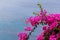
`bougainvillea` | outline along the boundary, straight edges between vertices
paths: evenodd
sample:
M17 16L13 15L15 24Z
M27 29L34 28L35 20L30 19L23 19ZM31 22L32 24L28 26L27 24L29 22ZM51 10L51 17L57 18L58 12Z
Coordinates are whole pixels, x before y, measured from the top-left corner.
M37 27L37 25L41 24L42 25L46 25L42 27L44 28L42 28L43 30L42 34L37 35L36 40L60 40L60 14L54 13L56 14L47 14L47 11L45 9L44 11L41 5L42 4L38 4L38 5L41 9L39 14L33 13L37 15L36 16L32 16L26 20L26 23L30 23L30 24L35 27L31 28L29 25L27 28L23 28L26 30L24 31L30 31L29 34L22 32L18 34L19 40L28 40L30 37L32 33L33 31L34 33L34 31Z
M33 29L29 26L24 28L26 32L27 31L31 31Z
M27 36L27 33L23 32L21 32L18 34L19 40L26 40Z

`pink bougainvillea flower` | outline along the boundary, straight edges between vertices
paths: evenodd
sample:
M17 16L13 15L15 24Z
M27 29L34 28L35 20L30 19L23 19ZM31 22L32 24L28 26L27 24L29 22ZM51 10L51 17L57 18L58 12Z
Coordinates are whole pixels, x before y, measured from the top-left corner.
M55 35L50 35L50 38L55 38Z
M44 12L40 11L40 15L44 15L45 16L47 12L48 11L44 10L42 11Z
M58 21L60 21L60 17L56 17L54 18Z
M36 40L44 40L44 32L43 32L39 34L36 38Z
M33 17L32 16L26 19L26 23L29 23L31 19L32 21Z
M51 30L55 27L57 27L58 23L58 22L55 21L55 22L50 25L50 30Z
M54 18L55 20L60 21L60 14L56 14L58 13L54 14L49 14L49 16Z
M50 35L49 40L56 40L55 35Z
M35 16L34 19L37 23L38 22L40 21L40 16Z
M44 12L40 11L40 16L42 21L45 20L46 20L46 15L47 11L45 10L42 11Z
M56 40L56 38L49 38L49 40Z
M37 38L37 40L44 40L44 36L42 35L38 35Z
M28 36L27 33L23 32L21 32L18 34L19 40L26 40L27 36Z
M60 38L60 33L56 34L56 37L57 39Z
M60 14L57 14L57 13L53 15L55 18L55 20L60 21Z
M34 17L31 16L31 17L27 19L32 26L35 26L35 22Z
M55 20L53 17L47 16L46 22L48 25L52 24Z
M40 22L38 21L42 21L41 20L40 16L37 16L33 17L27 18L29 19L25 22L30 22L31 25L34 26Z
M44 12L44 16L46 16L47 11L45 9Z
M47 30L48 26L43 26L43 30Z
M29 26L24 28L26 32L27 31L31 31L33 29Z
M31 18L28 18L29 22L32 26L35 26L35 22L33 17L29 17Z

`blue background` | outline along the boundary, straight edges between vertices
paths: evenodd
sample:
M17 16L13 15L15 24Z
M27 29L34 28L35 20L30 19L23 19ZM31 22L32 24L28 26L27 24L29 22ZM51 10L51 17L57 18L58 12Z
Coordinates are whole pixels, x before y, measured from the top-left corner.
M20 31L24 31L24 29L23 29L25 26L27 26L24 21L26 18L32 15L33 15L32 12L39 12L40 10L36 4L41 3L44 9L46 9L48 11L48 13L60 13L60 0L0 0L0 40L18 40L18 37L17 35ZM32 33L32 36L30 37L30 40L35 40L36 38L35 38L37 34L39 34L43 30L41 29L42 27L38 27L34 33ZM38 30L40 30L38 31ZM33 38L32 38L33 37Z

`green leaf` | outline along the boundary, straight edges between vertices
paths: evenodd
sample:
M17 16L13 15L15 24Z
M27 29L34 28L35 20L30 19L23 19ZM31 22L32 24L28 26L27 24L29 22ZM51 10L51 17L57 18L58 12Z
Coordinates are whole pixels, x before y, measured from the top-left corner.
M32 13L35 15L40 15L38 13L34 12Z
M40 4L37 4L41 9L42 5Z
M43 9L41 4L37 4L39 6L37 7L41 7L40 8L43 13Z

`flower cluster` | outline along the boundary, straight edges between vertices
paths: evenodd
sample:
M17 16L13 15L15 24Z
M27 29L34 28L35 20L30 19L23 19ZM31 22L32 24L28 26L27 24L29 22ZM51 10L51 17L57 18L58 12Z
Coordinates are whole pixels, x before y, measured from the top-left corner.
M42 24L46 24L46 26L43 26L43 30L42 34L39 34L36 38L36 40L60 40L60 14L55 13L57 14L45 14L48 12L45 10L42 11L42 9L39 14L40 15L32 16L26 20L26 23L29 23L33 26L35 27L33 28L29 26L25 28L24 27L25 31L30 31L30 33L29 34L22 32L18 34L19 40L28 40L30 35L31 35L32 31L33 33L34 31L37 27L37 25Z
M27 33L23 32L22 32L18 34L19 40L26 40L27 36L28 36Z
M43 35L37 36L37 40L60 40L60 14L50 14L46 16L46 20L45 21L47 25L48 23L48 26L44 26L43 29L44 30Z

